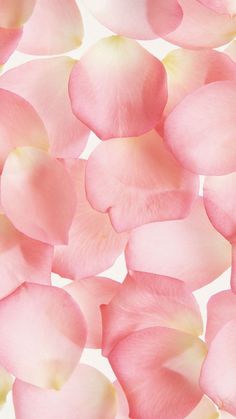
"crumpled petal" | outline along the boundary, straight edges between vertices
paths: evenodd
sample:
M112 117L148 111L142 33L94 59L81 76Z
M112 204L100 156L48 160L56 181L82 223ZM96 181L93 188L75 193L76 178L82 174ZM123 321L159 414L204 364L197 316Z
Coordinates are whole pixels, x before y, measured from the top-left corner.
M31 15L35 6L36 0L0 0L0 27L7 28L17 28L22 26L28 19Z
M131 333L135 331L155 326L159 326L172 328L186 332L197 336L202 334L202 321L200 311L195 299L189 290L183 282L179 280L158 275L136 272L131 273L133 274L128 275L109 304L101 306L103 323L103 353L106 357L117 343Z
M9 70L0 77L0 87L15 92L24 98L32 104L44 122L46 128L49 136L50 148L50 152L54 157L74 158L78 157L85 147L89 133L89 129L75 117L72 111L68 91L68 85L69 77L75 61L68 57L60 57L34 60Z
M203 390L219 407L219 408L228 412L233 415L236 415L236 392L235 385L236 363L236 318L227 323L212 340L201 372L200 384ZM222 357L222 352L223 354L223 360Z
M209 218L214 226L232 245L232 261L231 284L232 290L236 292L236 216L235 212L236 198L235 186L236 182L236 173L232 173L224 176L214 176L205 178L204 187L204 203Z
M198 89L184 98L174 109L170 114L166 120L165 127L165 139L170 149L174 155L184 167L198 174L209 175L223 175L231 172L236 171L236 145L235 141L236 131L235 117L236 111L236 81L218 81L220 82L211 83Z
M203 395L198 385L199 376L202 363L205 356L206 350L204 343L199 339L192 335L177 330L160 327L152 327L133 333L118 343L110 354L109 359L112 367L126 394L129 404L131 418L140 419L146 418L149 419L154 418L163 419L170 418L181 419L188 415L198 403Z
M207 307L207 321L206 334L205 338L208 345L215 337L221 328L222 329L230 320L235 319L236 321L236 295L229 290L225 291L222 291L214 295L209 299Z
M215 230L209 220L205 211L202 198L198 197L189 216L183 220L151 223L134 230L131 234L126 251L126 261L129 269L155 273L180 279L186 282L191 289L197 289L207 284L222 274L231 265L231 251L229 243Z
M58 161L50 156L42 150L31 147L18 147L9 154L4 166L1 178L1 203L6 214L16 228L23 233L35 239L51 244L59 244L68 242L68 233L72 222L76 207L76 199L73 182L64 166Z
M0 300L0 363L17 378L41 387L59 389L69 377L78 362L86 340L86 328L84 319L79 307L70 296L62 289L50 286L30 283L25 283L9 296L4 299Z
M227 15L221 15L204 6L197 0L178 0L179 4L183 11L183 18L176 30L165 36L165 39L169 42L185 48L195 49L206 48L214 48L228 43L235 37L236 27L236 19Z
M117 34L137 39L153 39L173 31L180 23L182 19L182 10L179 4L176 0L142 0L137 2L136 0L101 0L97 2L93 0L85 0L84 3L95 17L97 19L105 26Z
M236 64L227 54L217 51L208 49L204 50L190 50L181 48L183 49L175 49L168 53L164 59L163 63L167 72L168 84L168 101L165 110L165 115L169 114L177 104L183 100L185 96L205 84L223 80L232 80L236 81Z
M3 165L10 151L19 146L32 146L46 150L48 149L48 136L42 121L31 104L21 97L13 93L6 90L0 89L0 139L1 137L0 146L0 172L2 171Z
M236 5L235 0L197 0L205 6L208 7L218 13L223 14L227 14L232 15L236 14Z
M69 241L67 246L56 246L53 267L53 271L66 278L73 279L85 278L102 272L112 266L115 261L124 249L128 240L129 234L125 233L118 234L113 228L107 214L103 214L93 209L90 205L86 197L84 184L85 180L85 173L86 161L82 160L66 161L66 166L74 180L78 197L76 213L69 232Z
M118 36L112 36L100 40L88 50L74 67L70 78L69 91L73 110L76 116L90 128L103 140L116 137L125 137L141 135L155 127L162 114L167 98L166 72L161 62L140 45L136 41Z
M3 65L14 51L16 48L19 42L23 32L22 28L14 29L10 29L0 28L0 65Z
M196 407L194 409L185 419L218 419L221 417L218 410L211 400L208 397L204 396L203 397Z
M0 299L11 293L13 291L22 283L26 281L47 284L51 284L51 268L53 257L53 249L50 245L31 239L18 231L3 214L0 214L0 295Z
M156 131L152 131L141 137L110 140L99 144L95 150L89 158L86 170L86 189L88 200L95 209L102 212L108 212L114 228L118 231L125 231L148 222L183 218L187 216L194 200L198 194L199 184L198 177L183 169L173 157Z
M83 37L83 24L80 12L75 0L37 0L32 16L25 25L24 28L23 36L18 47L21 52L34 55L48 55L65 53L66 52L79 47Z
M13 387L13 393L14 405L17 419L110 419L114 419L116 411L116 393L114 387L102 373L90 366L79 363L76 369L60 391L41 389L32 385L16 380Z
M13 378L4 368L0 366L0 409L2 406L6 401L8 393L11 391L13 382Z
M73 298L78 303L87 323L87 336L86 347L95 348L101 348L102 334L102 319L100 309L100 305L109 303L118 290L120 283L104 277L88 277L90 278L81 279L73 282L66 286L65 289Z

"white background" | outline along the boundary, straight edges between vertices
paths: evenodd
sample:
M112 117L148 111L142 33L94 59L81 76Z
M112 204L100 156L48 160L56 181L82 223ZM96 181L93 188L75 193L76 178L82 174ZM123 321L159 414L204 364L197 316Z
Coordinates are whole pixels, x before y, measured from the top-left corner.
M101 38L109 35L112 33L97 22L89 13L83 5L81 1L78 1L79 6L82 14L85 32L84 41L80 48L66 55L79 59L81 55L87 48ZM229 270L215 281L207 286L194 293L200 305L204 320L206 319L206 304L209 296L221 290L229 288L229 282L230 272ZM81 360L83 362L91 365L99 369L112 380L114 379L113 373L106 359L101 356L99 350L85 350ZM143 46L160 59L164 58L167 53L176 47L163 40L155 40L153 41L146 41L140 42ZM117 259L117 260L113 267L100 275L106 276L121 282L124 278L126 274L126 269L123 255ZM27 61L37 58L35 57L15 52L4 67L3 71L21 64ZM0 419L15 419L14 410L12 404L11 395L9 395L8 400L0 412ZM82 156L83 157L87 158L93 149L95 148L99 141L94 134L91 134L86 148ZM63 286L66 282L66 280L58 280L55 274L53 280L54 284ZM226 418L231 417L227 415L223 417ZM198 418L202 419L206 418Z

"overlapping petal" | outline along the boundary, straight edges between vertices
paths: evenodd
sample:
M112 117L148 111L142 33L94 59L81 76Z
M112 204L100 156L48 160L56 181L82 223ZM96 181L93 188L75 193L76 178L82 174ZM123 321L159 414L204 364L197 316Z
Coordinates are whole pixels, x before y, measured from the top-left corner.
M166 148L161 137L154 130L141 137L110 140L99 144L89 159L86 170L86 190L88 198L93 207L102 212L108 212L112 223L117 231L124 231L152 221L159 221L182 218L187 215L198 192L199 184L198 177L182 168Z
M200 312L197 304L193 296L184 283L179 280L158 275L136 272L134 272L127 276L125 280L110 303L101 307L103 322L103 353L107 356L119 341L135 331L155 326L160 326L172 328L186 332L197 336L202 333L202 322Z
M155 273L183 280L193 289L199 288L215 279L220 275L230 266L231 260L231 251L230 246L226 240L215 230L206 214L203 203L202 198L197 199L189 216L183 220L151 223L134 230L131 234L126 252L126 257L127 265L129 269Z
M32 104L44 122L49 136L50 148L51 154L56 157L68 158L72 157L75 158L79 156L85 147L89 133L89 129L75 117L72 111L68 91L68 85L69 77L75 61L68 57L60 57L34 60L9 70L0 77L0 87L15 92L24 98Z
M31 104L16 94L0 88L0 135L1 139L0 144L0 172L2 171L3 165L10 151L17 147L24 146L32 146L47 150L48 146L48 137L44 125L42 121Z
M217 51L208 49L202 50L190 50L181 48L183 49L175 49L168 53L164 59L163 63L167 72L168 80L168 102L165 109L165 115L172 111L175 106L184 99L185 96L205 84L223 80L232 80L236 81L236 64L227 54Z
M2 298L14 291L20 284L26 281L46 284L50 284L52 260L53 260L53 249L50 245L31 239L18 231L3 214L0 214L0 294L0 298Z
M221 417L218 410L214 404L208 397L204 396L203 396L201 400L198 404L193 410L185 419L198 419L202 418L207 419L218 419Z
M236 398L235 389L236 359L236 319L229 322L222 328L211 342L208 353L202 368L200 384L203 390L221 409L226 411L233 415L236 415ZM222 350L224 354L224 357L222 361Z
M232 172L236 170L236 145L235 141L236 131L235 119L236 107L236 81L219 81L202 87L190 94L177 105L167 118L165 125L165 139L171 151L184 167L198 174L211 175L223 175Z
M104 375L93 367L87 365L79 364L67 382L60 391L42 389L18 380L15 381L13 391L14 403L16 415L16 419L74 419L114 419L116 411L116 395L114 387Z
M22 34L23 33L22 28L12 29L0 28L0 65L6 64L5 63L16 48L21 38Z
M75 279L83 278L100 273L111 266L124 249L128 240L128 233L117 233L113 228L107 214L103 214L93 209L86 198L85 189L85 175L86 161L82 160L66 161L66 166L74 180L78 198L76 212L69 233L69 241L67 246L56 246L53 267L53 271L66 278Z
M228 43L235 37L236 25L236 18L226 15L221 15L203 5L197 0L178 0L179 4L183 11L183 18L176 30L165 36L165 39L169 42L180 46L186 48L194 49L218 47Z
M10 391L11 391L13 382L13 378L4 368L0 366L0 407L6 402L7 396Z
M88 277L90 278L81 279L73 282L66 286L65 289L73 298L77 302L81 309L86 320L87 326L87 337L86 346L93 348L101 348L102 334L102 319L100 309L101 304L108 304L119 289L120 283L104 277Z
M206 353L206 349L204 343L198 338L192 335L176 330L160 327L153 327L135 332L119 342L110 354L109 359L113 369L121 384L125 391L129 403L130 411L130 416L139 419L148 419L157 418L161 419L172 418L181 419L189 414L199 402L202 396L202 392L199 387L198 382L202 363Z
M33 11L34 7L36 3L36 0L0 0L0 27L7 28L17 28L22 26L28 19L31 15Z
M101 23L117 34L137 39L153 39L173 31L180 23L182 19L182 10L177 0L142 0L137 2L136 0L102 0L98 2L91 0L85 0L85 3L88 8Z
M110 138L136 136L141 135L155 127L162 114L167 98L166 73L164 67L160 61L141 46L136 41L119 36L113 36L100 40L87 51L73 69L70 80L69 89L73 110L76 116L97 134L103 140Z
M55 287L37 284L25 283L9 296L0 301L0 361L3 366L16 377L27 382L41 387L59 389L69 377L78 362L86 340L86 328L84 319L78 305L74 301L64 290Z
M76 207L76 199L73 182L64 166L58 161L49 156L45 151L31 147L18 147L9 154L4 166L1 178L1 202L4 210L7 216L18 230L27 235L35 239L51 244L55 244L66 243L68 239L68 233L72 222Z
M83 25L80 12L75 0L37 0L36 4L31 17L25 25L23 36L20 42L18 49L22 52L35 55L48 55L65 53L66 52L79 47L83 37Z
M234 0L198 0L199 2L220 14L224 14L235 15L236 13L236 4Z

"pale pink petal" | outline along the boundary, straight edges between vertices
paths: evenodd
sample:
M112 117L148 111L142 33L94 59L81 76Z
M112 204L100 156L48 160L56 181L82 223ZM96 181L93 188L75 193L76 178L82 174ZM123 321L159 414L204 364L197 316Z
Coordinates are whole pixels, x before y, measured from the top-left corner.
M0 27L7 28L17 28L22 26L32 13L36 2L36 0L0 0Z
M214 404L208 397L204 396L203 397L196 407L194 409L185 419L218 419L221 417L217 408Z
M235 272L236 264L236 216L235 212L236 198L235 186L236 182L236 173L232 173L224 176L214 176L205 178L204 187L204 203L209 218L214 226L223 236L227 238L232 245L232 265L231 284L233 291L236 291L236 270Z
M202 368L200 384L204 392L218 405L220 409L227 411L231 414L236 415L236 390L235 385L236 363L236 320L231 320L222 328L211 342L205 361Z
M17 378L41 387L59 389L69 377L78 362L86 340L86 328L84 319L79 307L74 301L71 296L62 289L50 286L30 283L25 283L9 296L4 299L0 300L0 363Z
M153 39L173 31L180 23L182 19L182 10L179 4L176 0L142 0L137 2L136 0L100 0L97 2L93 0L84 0L85 4L94 16L104 25L117 34L137 39Z
M179 3L183 11L183 17L182 21L175 31L165 36L166 40L181 47L193 49L218 47L228 43L235 37L236 27L236 19L230 16L217 14L216 12L204 6L197 0L178 0Z
M224 53L226 53L235 63L236 61L236 42L235 40L231 42L224 51Z
M207 284L222 274L231 265L231 251L229 243L214 229L208 218L201 197L196 202L189 216L183 220L171 221L148 224L137 229L132 232L129 241L126 253L126 257L127 265L129 269L155 273L180 279L185 281L191 289L195 289Z
M19 147L10 153L5 163L1 178L1 200L4 211L16 228L25 234L35 239L51 244L59 244L68 242L68 233L74 216L76 205L76 199L74 187L72 180L67 171L61 163L51 157L44 151L31 147Z
M44 122L49 135L50 149L51 154L56 157L75 158L79 156L85 147L89 133L89 129L75 117L72 111L68 91L68 85L69 77L75 61L68 57L60 57L34 60L9 70L0 77L0 87L15 92L30 102L34 107Z
M207 308L207 319L206 336L206 340L209 345L219 331L221 329L230 321L234 319L236 320L236 295L229 290L225 291L222 291L212 296L209 300Z
M13 382L13 378L12 377L4 368L0 366L0 409L2 406L6 401L8 393L11 391Z
M11 293L14 290L22 283L26 281L46 284L50 284L52 259L53 259L53 249L50 245L31 239L18 231L3 214L0 214L0 295L0 299Z
M205 6L210 8L218 13L225 14L233 15L236 14L236 5L235 0L197 0Z
M100 305L104 304L108 304L119 289L120 283L107 278L99 277L88 277L90 278L81 279L73 282L66 286L65 289L73 298L78 303L87 323L87 336L86 347L95 348L101 348L102 332L102 319L100 309Z
M165 139L170 149L174 155L184 167L198 174L211 175L223 175L231 172L236 171L236 144L235 140L236 132L235 116L236 112L236 81L220 81L219 82L211 83L198 89L184 98L174 109L166 119L165 128Z
M129 419L129 408L126 396L119 382L119 381L116 380L113 384L116 390L118 400L118 404L117 408L118 408L117 414L115 417L115 419Z
M31 104L21 97L13 93L6 90L0 89L0 135L1 139L0 144L0 172L2 171L3 165L10 151L19 146L32 146L46 150L48 149L48 137L43 123L34 109Z
M102 212L108 212L114 228L118 231L125 231L148 222L184 218L188 214L199 189L199 177L183 169L173 157L155 130L143 136L134 138L115 139L99 144L89 159L86 170L86 189L88 200L95 209Z
M32 16L24 26L24 32L18 48L22 52L34 55L48 55L64 53L80 46L83 36L83 25L80 12L75 0L37 0Z
M200 50L174 49L164 58L163 63L167 72L168 84L168 102L165 109L165 116L188 94L205 84L217 81L226 80L232 80L236 81L236 63L232 61L230 57L222 52L211 50Z
M17 29L10 29L0 28L0 65L4 64L5 63L16 48L19 42L23 32L21 28Z
M79 364L76 369L60 391L41 389L32 385L16 380L13 387L13 396L16 415L16 419L114 419L116 411L116 393L114 387L104 375L93 367L87 365Z
M129 237L128 233L117 233L112 226L108 215L100 213L91 207L86 197L84 184L85 180L85 171L86 161L82 160L67 162L67 167L74 179L76 191L78 196L76 213L71 227L69 233L69 241L67 246L56 246L53 267L53 271L66 278L74 279L85 278L102 272L112 266L116 259L121 254L125 247Z
M167 98L166 72L162 63L134 40L117 36L113 36L100 40L87 51L73 69L69 85L69 91L75 115L99 136L103 140L116 137L138 136L152 129L156 125L162 114Z
M202 332L202 321L199 308L193 296L184 283L179 280L162 276L136 272L131 273L133 274L128 275L114 297L109 304L101 307L103 323L103 353L107 356L117 343L132 332L154 326L160 326L172 328L187 332L199 336Z
M155 418L162 419L173 418L178 419L182 419L189 414L198 403L203 395L198 385L199 376L202 363L205 356L206 350L204 343L199 339L194 336L172 329L157 327L153 327L133 333L118 343L109 356L109 360L113 369L125 392L129 403L131 418L140 419L151 419Z

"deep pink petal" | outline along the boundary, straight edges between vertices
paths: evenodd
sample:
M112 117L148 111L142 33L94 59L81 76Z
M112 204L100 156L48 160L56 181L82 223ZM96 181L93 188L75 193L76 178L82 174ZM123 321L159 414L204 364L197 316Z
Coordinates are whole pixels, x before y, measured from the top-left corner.
M182 21L175 31L165 36L165 39L171 43L181 46L181 47L193 49L218 47L228 43L235 37L236 25L236 19L226 15L221 15L204 6L197 0L178 0L179 3L183 11L183 17Z
M86 190L89 201L94 208L102 212L108 212L112 223L117 231L125 231L148 222L182 218L188 214L199 189L199 178L182 168L166 148L161 137L154 130L141 137L110 140L99 144L89 159L86 170Z
M46 284L50 284L52 259L53 259L53 249L50 245L31 239L18 231L3 214L0 214L0 286L0 299L11 293L13 291L22 283L26 281Z
M17 29L10 29L0 28L0 65L4 64L17 47L18 44L21 38L23 32L21 28Z
M199 376L202 363L206 351L204 343L199 339L191 335L172 329L157 327L153 327L133 333L118 343L109 356L109 360L117 377L125 391L129 404L131 417L137 419L151 419L155 418L162 419L170 418L181 419L188 415L198 403L202 397L202 393L198 385Z
M27 382L41 387L59 389L69 377L78 362L86 340L86 329L85 322L79 307L67 293L62 289L50 286L29 283L25 283L9 296L4 299L0 300L0 363L16 377Z
M236 5L235 0L197 0L205 6L210 8L218 13L223 14L227 14L232 15L236 14Z
M0 27L7 28L17 28L22 26L32 13L36 2L36 0L0 0Z
M116 411L116 395L114 387L104 375L93 367L87 365L79 364L76 369L60 391L40 389L17 379L14 384L13 391L14 404L16 415L16 419L114 419Z
M68 242L68 233L72 222L76 207L76 199L74 187L72 180L67 171L61 163L51 157L44 151L31 147L19 147L10 153L5 163L1 178L1 200L4 211L15 227L23 233L35 239L51 244L59 244Z
M173 31L180 23L182 19L182 10L179 4L176 0L142 0L137 2L136 0L101 0L97 2L93 0L85 0L84 3L97 19L104 25L117 34L137 39L153 39Z
M236 320L234 319L227 323L219 332L211 342L208 353L202 368L200 384L204 392L218 405L220 409L225 410L231 414L236 416L236 392L235 385L236 363Z
M167 118L165 125L165 139L170 149L174 155L184 167L198 174L211 175L223 175L231 172L236 171L236 145L235 141L236 131L235 117L236 111L236 81L218 81L220 82L211 83L198 89L184 98L174 109Z
M88 50L74 67L70 80L69 89L74 114L103 140L116 137L124 137L141 135L155 127L162 114L167 98L166 73L163 64L134 40L116 36L112 36L99 41Z
M209 300L207 308L207 319L206 336L206 340L208 344L212 341L220 330L230 321L234 319L236 320L236 295L229 290L225 291L222 291L212 296Z
M193 289L199 288L215 279L220 275L230 266L231 260L231 251L230 246L226 240L214 229L208 218L201 197L196 202L189 216L183 220L153 223L143 226L133 231L130 237L126 253L126 259L128 268L145 272L151 272L176 278L183 280Z
M185 96L205 84L223 80L232 80L236 81L236 63L227 55L221 52L207 49L205 50L190 50L181 48L183 49L175 49L168 53L164 59L163 63L167 72L168 84L168 102L165 109L165 115L169 114L177 104L183 100Z
M48 137L44 125L42 121L31 104L21 97L13 93L6 90L0 89L0 135L1 139L0 144L0 172L2 171L3 165L10 151L19 146L32 146L46 150L48 149Z
M160 326L172 328L187 332L199 336L202 332L202 322L200 312L194 297L183 282L175 279L157 275L135 272L128 275L116 294L109 304L101 307L103 322L103 353L107 356L119 341L133 332L139 330L155 326Z
M79 47L83 37L83 25L80 12L75 0L37 0L32 16L24 26L24 32L18 48L22 52L35 55L48 55L65 53L66 52Z
M75 158L79 156L85 147L89 133L89 129L75 117L72 111L68 93L68 85L69 77L75 61L68 57L60 57L45 59L40 59L28 62L22 65L9 70L0 77L0 86L16 93L28 100L34 107L44 122L49 136L51 154L56 157Z
M86 197L84 184L86 161L82 160L74 160L67 163L67 167L74 179L76 189L78 197L77 210L71 227L69 233L69 241L67 246L56 246L53 267L53 271L66 278L74 279L85 278L102 272L112 266L115 261L124 249L128 240L128 233L124 233L118 234L113 228L107 214L103 214L93 209L90 205Z
M107 278L99 277L88 277L90 278L81 279L73 282L66 286L65 289L79 305L86 320L88 332L87 337L86 346L92 348L101 348L102 332L102 319L100 309L100 305L104 304L108 304L119 289L120 283Z

